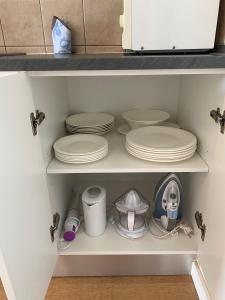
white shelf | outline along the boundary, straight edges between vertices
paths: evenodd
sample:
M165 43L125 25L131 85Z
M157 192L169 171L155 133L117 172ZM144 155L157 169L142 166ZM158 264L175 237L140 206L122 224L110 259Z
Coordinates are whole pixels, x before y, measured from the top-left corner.
M195 238L193 236L191 239L181 233L177 236L167 239L158 239L153 237L149 231L143 238L135 240L131 240L121 237L116 231L112 224L108 224L106 230L102 236L94 238L89 236L81 229L72 245L68 249L59 251L59 255L150 255L181 254L192 255L197 254L197 250Z
M103 159L93 163L75 165L77 164L69 164L63 163L55 159L51 161L47 169L48 174L75 173L147 173L180 172L208 172L208 166L197 153L191 158L187 160L179 162L173 163L158 163L150 162L139 159L132 156L126 151L125 146L125 137L115 132L105 136L109 143L109 152L107 156Z

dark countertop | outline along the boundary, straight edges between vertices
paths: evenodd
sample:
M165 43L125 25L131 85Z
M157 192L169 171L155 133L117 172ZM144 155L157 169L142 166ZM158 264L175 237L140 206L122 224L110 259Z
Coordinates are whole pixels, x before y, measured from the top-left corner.
M138 55L111 54L99 55L101 54L93 55L62 55L58 56L50 55L25 55L3 56L0 57L0 71L45 71L68 70L114 70L157 69L197 69L220 68L225 68L225 52L213 51L211 53L205 54L170 54Z

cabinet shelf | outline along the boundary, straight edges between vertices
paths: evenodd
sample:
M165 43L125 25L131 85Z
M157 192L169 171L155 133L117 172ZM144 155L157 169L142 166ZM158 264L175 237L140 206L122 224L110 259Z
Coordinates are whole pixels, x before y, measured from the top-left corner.
M195 255L197 252L196 242L194 236L190 239L182 233L179 233L179 236L175 236L171 238L165 239L159 239L155 238L148 232L143 238L135 240L131 240L121 237L116 231L112 224L108 224L108 225L104 234L98 237L91 237L86 234L83 230L83 228L81 228L77 235L76 239L73 243L68 249L59 251L59 255L153 255L180 254Z
M199 155L197 152L192 158L187 160L179 162L171 163L158 163L145 161L134 157L129 154L128 153L125 148L125 137L115 132L106 136L109 144L109 152L107 156L103 159L96 162L91 163L87 164L78 164L80 165L63 163L54 158L50 163L47 169L48 174L76 173L151 173L174 172L208 172L208 166Z

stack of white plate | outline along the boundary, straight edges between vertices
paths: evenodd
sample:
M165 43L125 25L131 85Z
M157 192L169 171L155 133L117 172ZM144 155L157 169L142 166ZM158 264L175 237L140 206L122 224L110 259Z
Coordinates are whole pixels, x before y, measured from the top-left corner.
M81 114L77 114L69 116L66 120L66 127L68 132L74 134L74 133L91 134L102 135L107 133L111 131L114 127L114 118L112 115L104 113L79 113Z
M76 135L72 135L61 138L55 142L53 146L55 153L56 158L61 161L67 163L72 163L76 164L93 162L99 160L103 158L107 155L108 151L108 143L106 139L102 137L94 135L88 134L78 134Z
M169 127L157 126L149 126L135 129L129 132L126 136L126 148L129 153L134 156L144 160L158 162L173 162L185 160L193 156L196 150L197 144L197 140L195 136L191 133L187 131L181 129Z

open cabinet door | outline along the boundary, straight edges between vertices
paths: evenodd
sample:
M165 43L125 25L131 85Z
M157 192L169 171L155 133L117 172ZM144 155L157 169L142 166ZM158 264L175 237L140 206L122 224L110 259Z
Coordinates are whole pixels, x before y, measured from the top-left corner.
M224 232L225 228L225 134L219 133L219 125L215 126L215 130L218 130L218 135L217 140L210 141L215 145L215 150L210 167L210 171L204 185L205 190L203 191L204 197L202 204L203 210L202 209L203 220L206 225L206 236L204 241L200 240L199 249L198 261L203 273L212 300L221 300L225 299L225 236ZM225 105L221 108L222 112L225 108ZM225 98L225 85L223 88Z
M30 119L30 113L35 111L32 97L32 93L29 80L25 73L0 73L0 136L1 140L0 147L1 162L0 183L0 272L2 281L9 300L40 300L44 299L47 288L53 272L57 257L57 252L55 244L51 242L49 228L52 222L52 218L50 206L44 166L42 159L39 137L32 134Z

